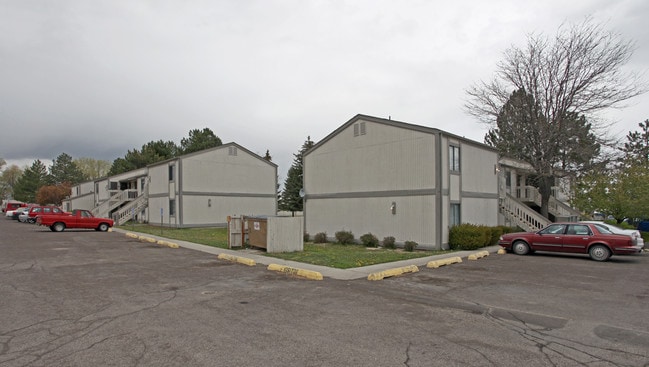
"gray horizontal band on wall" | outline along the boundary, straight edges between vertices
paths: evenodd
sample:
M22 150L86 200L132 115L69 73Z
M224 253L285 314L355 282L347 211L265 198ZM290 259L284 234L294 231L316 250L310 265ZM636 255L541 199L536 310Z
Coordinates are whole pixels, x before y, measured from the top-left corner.
M236 193L214 192L182 192L177 195L190 196L218 197L248 197L269 198L273 198L277 195L273 193L269 194L249 193ZM169 193L162 193L160 194L152 194L148 196L151 198L169 197Z
M378 191L356 192L331 193L321 194L307 194L306 199L317 199L340 198L367 198L390 197L417 196L431 196L436 194L436 189L419 189L417 190L400 190Z
M474 192L470 192L462 191L461 193L461 197L464 198L478 198L491 199L495 199L499 198L499 197L498 193L494 193Z

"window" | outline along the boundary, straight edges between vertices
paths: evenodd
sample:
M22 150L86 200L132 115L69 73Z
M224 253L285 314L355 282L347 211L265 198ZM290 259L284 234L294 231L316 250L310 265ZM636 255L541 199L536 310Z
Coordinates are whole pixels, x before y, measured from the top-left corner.
M576 224L572 225L569 225L567 232L567 234L572 235L580 235L582 236L587 235L591 235L591 232L588 226L584 224Z
M237 156L237 147L235 146L230 146L228 150L228 154L231 156Z
M564 234L566 226L567 225L559 224L553 224L538 232L538 233L543 234Z
M169 181L174 181L174 167L176 166L172 165L169 165Z
M175 199L169 199L169 216L175 216Z
M460 170L460 147L458 146L450 145L449 148L449 169L450 171L459 172Z
M460 204L455 203L457 204L452 204L450 205L449 226L452 227L461 224L461 221Z

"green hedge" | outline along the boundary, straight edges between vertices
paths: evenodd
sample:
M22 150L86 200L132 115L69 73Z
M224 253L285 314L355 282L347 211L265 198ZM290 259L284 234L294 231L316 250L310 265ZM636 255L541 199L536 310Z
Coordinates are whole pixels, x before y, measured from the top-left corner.
M465 223L458 225L452 227L449 232L449 245L452 250L473 250L497 244L500 236L505 233L513 232L512 228L504 226L498 226L492 227Z

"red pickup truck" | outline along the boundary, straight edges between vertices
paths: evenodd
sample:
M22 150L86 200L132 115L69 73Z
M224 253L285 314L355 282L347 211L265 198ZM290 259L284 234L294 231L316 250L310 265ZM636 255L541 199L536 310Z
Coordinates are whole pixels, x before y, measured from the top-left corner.
M38 215L36 218L36 224L49 227L51 231L60 232L67 228L76 229L74 228L90 229L94 229L98 231L106 231L113 226L114 222L113 220L105 218L94 217L91 212L87 210L76 209L67 215Z

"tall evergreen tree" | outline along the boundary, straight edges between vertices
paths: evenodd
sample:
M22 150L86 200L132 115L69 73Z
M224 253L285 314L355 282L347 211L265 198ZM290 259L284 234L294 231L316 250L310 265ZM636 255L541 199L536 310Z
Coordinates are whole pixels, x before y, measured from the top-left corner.
M222 145L221 139L217 136L216 136L212 130L208 128L204 128L203 130L193 129L189 131L189 138L182 138L181 141L180 148L181 154L186 154L215 147Z
M26 169L16 183L14 187L14 198L21 201L33 203L35 200L36 194L39 189L47 183L48 173L47 167L39 160L35 160L32 165L32 166Z
M58 157L53 160L53 164L50 168L50 173L48 177L48 183L52 185L59 185L67 182L70 185L75 185L88 179L75 163L70 155L62 152Z
M649 163L649 118L643 122L638 124L641 130L640 131L630 132L627 135L627 140L621 149L624 154L623 160L636 160L645 164Z
M279 203L279 209L282 210L295 212L296 211L303 211L303 199L300 195L300 191L303 187L303 156L306 151L313 147L314 143L309 136L302 146L297 154L294 154L294 158L292 166L289 168L283 191L282 191Z
M575 175L580 172L585 172L602 163L595 160L600 154L600 143L592 132L591 126L584 117L575 113L566 113L562 118L550 123L541 112L540 108L533 96L520 89L513 93L501 110L496 120L496 126L490 130L485 137L485 142L497 149L502 156L514 158L524 161L530 164L534 170L533 183L539 190L541 197L541 214L549 218L549 199L556 178ZM560 124L560 128L552 128L552 124Z

